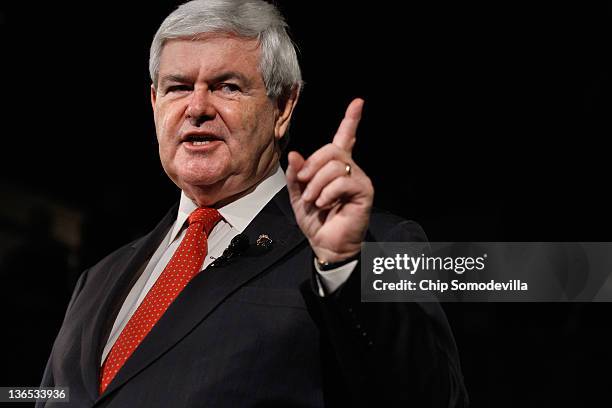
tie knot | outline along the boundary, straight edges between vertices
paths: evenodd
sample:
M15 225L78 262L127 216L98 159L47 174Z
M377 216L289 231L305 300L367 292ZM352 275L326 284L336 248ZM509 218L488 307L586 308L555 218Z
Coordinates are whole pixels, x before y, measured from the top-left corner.
M220 213L216 209L204 207L200 207L195 210L189 215L188 220L190 226L196 223L202 223L205 231L207 236L216 224L222 217Z

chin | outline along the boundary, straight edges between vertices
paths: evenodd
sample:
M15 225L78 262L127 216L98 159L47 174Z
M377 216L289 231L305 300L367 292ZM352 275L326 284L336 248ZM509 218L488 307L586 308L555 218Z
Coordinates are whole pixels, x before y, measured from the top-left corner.
M209 160L188 160L188 161L174 165L172 171L175 177L171 177L179 187L184 185L199 186L203 187L207 186L211 186L218 183L227 177L231 173L225 164Z
M197 188L204 189L208 187L212 187L217 184L225 178L222 175L218 174L199 173L195 174L189 173L187 174L180 174L177 178L179 187L186 188Z
M216 186L183 184L180 188L184 191L185 195L191 199L197 206L212 206L227 198L227 191L221 185L217 184Z
M173 179L179 188L187 192L191 192L201 194L206 194L207 190L214 194L215 190L222 188L223 182L229 177L223 172L217 172L213 171L209 168L198 170L185 171L178 172Z

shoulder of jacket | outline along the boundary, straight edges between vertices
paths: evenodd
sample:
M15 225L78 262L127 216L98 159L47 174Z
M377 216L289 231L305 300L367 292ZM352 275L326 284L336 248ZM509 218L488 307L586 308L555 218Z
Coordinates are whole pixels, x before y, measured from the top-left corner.
M374 238L378 241L392 241L401 235L403 239L397 239L400 241L404 241L407 234L413 237L413 241L427 241L427 237L422 227L415 221L406 219L384 210L373 208L371 214L368 232Z

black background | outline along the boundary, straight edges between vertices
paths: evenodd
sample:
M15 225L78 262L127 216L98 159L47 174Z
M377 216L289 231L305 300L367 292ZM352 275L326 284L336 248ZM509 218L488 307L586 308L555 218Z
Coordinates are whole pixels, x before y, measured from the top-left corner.
M452 2L419 4L279 1L300 51L305 88L293 119L290 148L308 154L330 141L348 103L357 95L367 100L354 157L372 178L376 189L375 205L421 223L431 241L610 241L609 150L607 140L611 134L610 31L611 6L607 3L559 2ZM148 231L178 198L178 191L167 179L159 163L149 100L148 57L150 41L161 20L180 2L160 1L142 7L130 2L81 2L3 3L0 7L0 109L1 154L0 255L3 323L1 385L37 385L77 274L117 247ZM473 407L595 406L605 403L612 359L612 307L608 304L446 304L460 352ZM57 237L67 216L75 228L67 241Z

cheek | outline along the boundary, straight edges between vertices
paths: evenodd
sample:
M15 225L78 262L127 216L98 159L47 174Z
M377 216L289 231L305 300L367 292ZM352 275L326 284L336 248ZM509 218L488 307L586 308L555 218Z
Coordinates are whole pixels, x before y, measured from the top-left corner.
M220 115L220 119L226 129L226 134L228 145L232 155L236 158L241 157L252 157L255 147L261 144L260 132L259 128L261 125L256 109L251 105L243 105L236 108L226 108L219 111Z
M178 124L177 117L181 117L177 114L176 110L170 109L167 106L161 105L157 108L154 116L159 155L162 165L168 174L174 173L173 164L177 151L177 147L176 140L178 132Z
M154 119L155 120L156 136L161 150L165 150L172 149L172 146L176 147L176 143L178 136L178 132L182 116L179 111L165 108L166 107L160 107L156 112Z
M251 132L256 132L260 130L268 129L273 113L268 103L264 103L260 102L259 104L250 104L240 111L241 116L240 119L242 128L247 129Z
M159 115L157 115L155 123L156 123L156 128L158 139L167 139L172 137L172 133L176 131L176 122L175 115L170 111L165 110L161 111Z
M244 129L244 134L251 136L250 140L244 141L252 145L257 146L261 148L265 146L267 139L273 137L273 119L274 113L267 104L263 105L250 105L240 112L240 118L241 128Z

